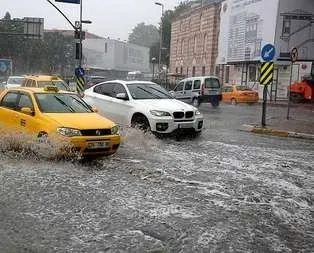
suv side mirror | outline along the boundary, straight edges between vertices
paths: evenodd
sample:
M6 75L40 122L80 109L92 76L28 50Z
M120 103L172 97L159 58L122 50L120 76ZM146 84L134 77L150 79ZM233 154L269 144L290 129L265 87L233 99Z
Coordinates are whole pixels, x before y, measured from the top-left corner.
M124 100L128 100L128 97L126 93L118 93L117 95L116 93L116 98L119 99Z

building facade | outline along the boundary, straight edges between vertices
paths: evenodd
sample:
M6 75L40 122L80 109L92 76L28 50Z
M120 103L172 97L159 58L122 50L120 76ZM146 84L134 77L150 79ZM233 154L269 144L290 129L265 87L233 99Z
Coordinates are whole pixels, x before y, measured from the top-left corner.
M83 42L84 66L91 71L92 69L95 74L99 74L110 73L114 79L114 74L118 78L125 77L127 72L134 71L139 71L145 73L150 72L149 55L149 48L141 46L107 38L86 38Z
M287 99L287 92L289 84L300 80L303 76L311 74L314 58L314 4L313 0L258 0L251 1L243 0L227 0L222 3L220 18L220 24L219 45L217 61L217 74L225 84L230 84L234 83L247 85L258 91L261 99L263 88L259 83L259 71L262 60L261 51L264 45L271 44L275 47L275 56L273 60L275 64L274 79L272 85L268 85L270 99ZM297 48L298 52L298 60L292 64L290 58L290 53L293 48Z
M215 73L215 64L218 51L218 40L220 16L220 3L211 3L209 4L200 4L191 8L192 9L182 14L172 22L171 29L170 61L169 70L171 74L184 76L185 77L205 75L211 75Z

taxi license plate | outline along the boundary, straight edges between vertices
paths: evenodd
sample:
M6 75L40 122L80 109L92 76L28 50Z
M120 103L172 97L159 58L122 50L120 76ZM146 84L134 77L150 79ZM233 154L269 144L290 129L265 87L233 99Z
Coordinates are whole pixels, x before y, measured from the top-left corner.
M88 142L87 145L89 149L105 148L109 146L109 142L107 141L95 141L91 142Z
M178 125L178 128L193 128L193 124L191 123L182 123Z

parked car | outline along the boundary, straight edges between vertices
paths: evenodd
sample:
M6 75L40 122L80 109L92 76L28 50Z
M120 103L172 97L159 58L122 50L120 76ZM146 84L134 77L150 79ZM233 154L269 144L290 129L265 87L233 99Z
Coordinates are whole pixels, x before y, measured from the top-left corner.
M101 82L107 81L106 77L102 76L86 76L85 79L86 79L86 83L84 89L87 89Z
M67 91L71 91L71 90L68 84L63 80L59 77L54 75L27 75L29 76L25 76L21 86L24 87L32 87L43 88L46 86L54 86L58 87L58 89Z
M6 88L5 82L0 82L0 95Z
M24 80L24 76L9 76L8 81L7 79L6 86L7 88L16 87L20 87L22 84Z
M131 126L138 126L144 130L150 130L154 133L163 134L176 132L180 129L186 131L197 133L201 132L203 125L203 117L200 112L196 108L181 101L174 99L168 91L156 83L144 81L126 81L117 80L113 81L109 81L98 84L84 91L84 100L91 105L96 106L100 113L120 124Z
M21 130L24 132L36 135L39 138L46 137L60 137L68 141L73 144L75 151L80 153L84 156L89 156L94 155L101 156L110 155L116 152L120 143L120 136L116 124L110 120L93 111L90 106L83 101L77 94L70 92L60 91L55 85L43 88L26 88L22 87L6 89L0 96L0 122L8 128Z
M228 86L224 86L222 89L222 100L225 102L231 102L232 104L241 103L254 103L258 102L259 98L258 93L257 91L254 91L249 87L241 85L232 85Z
M171 92L171 93L175 98L187 103L192 103L194 107L198 107L201 103L208 102L214 106L218 106L222 98L221 93L221 86L220 82L218 78L214 76L200 76L198 77L194 77L186 78L180 81Z

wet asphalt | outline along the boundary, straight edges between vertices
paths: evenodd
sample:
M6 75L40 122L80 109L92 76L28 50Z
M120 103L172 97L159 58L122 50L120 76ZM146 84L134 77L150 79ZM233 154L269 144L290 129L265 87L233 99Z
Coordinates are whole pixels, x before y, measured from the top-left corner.
M114 156L93 161L57 161L49 158L49 150L43 155L26 154L2 149L0 155L0 253L23 252L155 252L313 252L314 244L313 206L314 202L314 141L258 135L237 130L243 124L248 124L259 120L261 111L260 105L222 105L215 109L208 105L201 105L200 109L205 116L205 126L201 136L195 139L183 138L179 141L174 139L157 139L149 134L145 134L133 129L122 129L123 143L118 151ZM283 109L273 108L279 115Z

